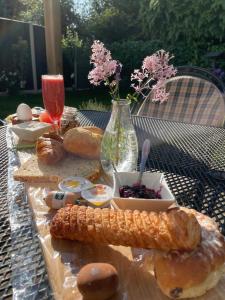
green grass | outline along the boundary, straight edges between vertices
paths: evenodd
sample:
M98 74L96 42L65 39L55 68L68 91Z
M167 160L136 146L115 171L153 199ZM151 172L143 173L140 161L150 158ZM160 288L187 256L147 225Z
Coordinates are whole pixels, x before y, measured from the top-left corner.
M111 98L107 90L99 89L94 89L82 91L67 91L65 99L65 105L74 107L79 108L95 109L99 110L110 109L111 103ZM1 95L0 98L0 118L3 119L9 115L15 113L17 106L21 103L27 103L30 107L39 106L43 107L42 96L40 92L39 94L29 94L9 95L5 96ZM126 91L121 91L121 98L126 96Z

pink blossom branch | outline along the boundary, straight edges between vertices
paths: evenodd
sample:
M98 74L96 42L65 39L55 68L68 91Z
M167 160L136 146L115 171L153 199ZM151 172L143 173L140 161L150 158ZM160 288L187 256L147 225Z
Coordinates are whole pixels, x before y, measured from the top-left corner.
M89 72L88 77L90 83L96 86L100 85L103 81L106 86L109 86L110 90L110 94L113 98L114 100L119 99L119 81L118 77L121 70L122 66L118 61L112 59L111 52L107 49L105 48L103 43L99 41L95 40L91 46L92 50L92 54L90 59L90 63L93 64L93 69ZM114 79L113 80L112 75L116 75Z
M153 97L152 102L158 102L162 103L168 100L168 94L165 89L165 84L166 80L170 78L176 74L177 70L172 66L174 65L169 65L169 61L174 57L164 50L160 50L150 56L147 56L144 60L141 69L135 70L133 74L131 74L131 81L135 81L137 83L130 85L134 88L137 95L141 94L145 100L149 95L152 90L153 92ZM147 95L143 92L147 90ZM151 83L156 82L156 85Z

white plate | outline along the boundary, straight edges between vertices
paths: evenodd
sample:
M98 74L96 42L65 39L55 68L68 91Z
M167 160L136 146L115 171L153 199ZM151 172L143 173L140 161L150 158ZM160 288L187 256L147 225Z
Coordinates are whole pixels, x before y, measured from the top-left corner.
M11 126L11 130L22 140L31 141L35 141L43 134L47 132L51 129L52 125L48 123L41 122L35 121L28 121L30 122L25 122L17 124Z

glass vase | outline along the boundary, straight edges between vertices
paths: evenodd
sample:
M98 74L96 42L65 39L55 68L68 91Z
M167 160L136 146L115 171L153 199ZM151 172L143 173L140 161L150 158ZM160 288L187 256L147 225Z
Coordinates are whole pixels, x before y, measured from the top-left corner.
M138 152L138 144L136 134L134 127L132 123L130 112L130 103L126 100L122 100L118 101L112 101L112 111L110 119L103 136L101 147L101 156L100 156L102 167L107 175L113 175L113 164L117 171L125 171L127 172L135 170L137 166Z

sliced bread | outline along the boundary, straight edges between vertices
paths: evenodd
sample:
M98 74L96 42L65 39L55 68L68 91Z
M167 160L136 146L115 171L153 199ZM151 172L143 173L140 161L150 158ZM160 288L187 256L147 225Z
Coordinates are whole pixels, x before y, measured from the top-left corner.
M68 155L66 158L54 165L46 165L38 161L37 155L33 155L23 164L22 164L20 168L14 172L14 180L25 182L35 183L54 182L56 183L67 177L72 176L79 176L84 177L92 181L93 181L99 177L101 168L99 160L88 160Z

